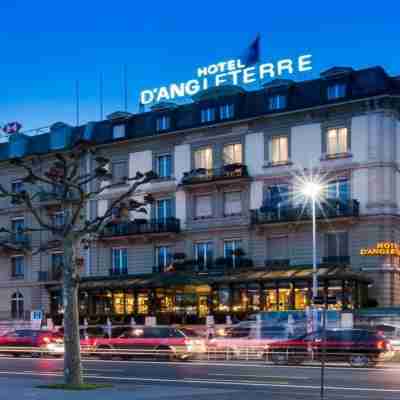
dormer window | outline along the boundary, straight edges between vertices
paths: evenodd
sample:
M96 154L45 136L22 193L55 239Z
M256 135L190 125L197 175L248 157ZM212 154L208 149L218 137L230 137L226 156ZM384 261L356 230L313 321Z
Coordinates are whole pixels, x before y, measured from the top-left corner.
M327 96L328 100L332 100L346 97L346 89L347 87L345 83L336 83L328 85L327 90Z
M215 120L215 108L209 107L201 110L201 121L202 123L211 122Z
M170 117L165 115L163 116L161 116L156 119L156 130L159 132L168 130L170 127Z
M287 97L286 95L278 94L273 94L275 95L271 95L268 99L268 109L272 111L274 110L278 110L286 108L287 104Z
M219 112L220 120L225 120L233 118L234 114L234 105L232 104L224 104L219 107Z
M121 124L117 125L116 124L113 128L113 139L120 139L125 137L125 125Z

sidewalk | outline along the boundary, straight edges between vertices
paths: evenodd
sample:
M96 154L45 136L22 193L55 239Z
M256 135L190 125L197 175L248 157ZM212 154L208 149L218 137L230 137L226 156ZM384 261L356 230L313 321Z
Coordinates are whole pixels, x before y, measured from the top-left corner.
M159 399L202 400L209 399L228 400L232 399L232 395L239 390L225 389L219 389L203 387L196 388L188 386L166 385L161 386L152 384L146 385L128 384L116 382L112 388L84 391L67 391L51 389L40 389L36 386L58 382L54 379L39 379L6 377L8 378L0 378L0 400L74 400L151 400Z

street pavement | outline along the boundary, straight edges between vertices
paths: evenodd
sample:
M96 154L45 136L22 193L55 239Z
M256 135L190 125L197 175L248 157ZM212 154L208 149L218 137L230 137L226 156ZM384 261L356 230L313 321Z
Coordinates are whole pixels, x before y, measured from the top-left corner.
M68 392L35 388L39 384L62 381L63 360L51 359L11 358L0 358L0 399L31 399L50 400L67 399L126 400L128 395L130 400L143 399L162 399L201 400L205 399L228 400L250 400L264 398L271 399L310 400L319 399L320 379L320 368L309 366L277 366L254 362L210 362L206 361L192 362L122 361L84 360L84 374L87 382L112 383L114 388L85 392ZM396 365L365 369L358 369L337 365L326 368L326 400L351 399L398 400L400 396L400 366Z

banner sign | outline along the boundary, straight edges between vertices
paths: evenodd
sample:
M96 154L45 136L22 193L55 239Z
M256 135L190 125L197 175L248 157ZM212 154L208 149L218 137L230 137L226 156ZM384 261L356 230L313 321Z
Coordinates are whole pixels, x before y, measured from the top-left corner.
M312 54L304 54L294 58L288 58L279 60L275 62L260 63L256 65L249 66L245 64L239 59L235 59L219 62L206 66L198 67L196 72L196 78L180 83L175 83L157 88L142 90L140 94L140 104L144 105L172 100L176 98L194 95L200 91L205 90L212 86L217 87L225 84L240 85L246 85L261 81L267 78L278 78L285 74L290 75L300 72L300 73L312 70Z
M364 248L360 249L360 255L363 256L396 256L400 257L400 245L396 243L392 242L378 242L375 247L368 248Z

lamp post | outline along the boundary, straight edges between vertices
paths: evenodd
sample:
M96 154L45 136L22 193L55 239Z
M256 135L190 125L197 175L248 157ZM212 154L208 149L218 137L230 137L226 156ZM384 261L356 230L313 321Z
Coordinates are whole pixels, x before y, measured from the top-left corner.
M318 295L317 265L317 254L316 223L316 201L320 193L321 193L322 187L319 183L313 180L308 180L310 181L305 182L304 186L302 190L303 195L307 197L311 200L312 210L312 252L313 274L313 299L315 299Z

